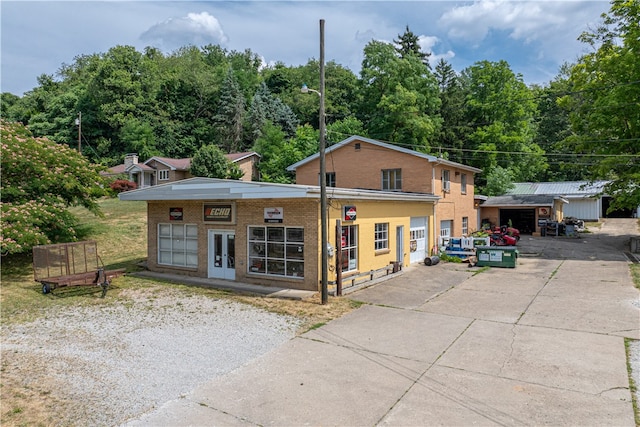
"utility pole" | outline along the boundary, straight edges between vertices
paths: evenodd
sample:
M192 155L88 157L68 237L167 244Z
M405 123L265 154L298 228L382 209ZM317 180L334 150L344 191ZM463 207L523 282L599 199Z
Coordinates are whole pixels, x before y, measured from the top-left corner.
M325 136L326 132L325 127L325 75L324 52L324 19L320 19L320 91L308 88L306 84L302 84L301 91L303 93L315 92L320 98L319 113L319 130L320 182L320 197L321 237L321 291L322 305L328 302L328 233L327 206L326 183L326 166L325 149L326 143Z
M324 19L320 19L320 93L319 126L320 175L321 205L321 262L322 266L321 277L322 305L328 302L328 236L327 209L326 179L325 136L325 75L324 52Z

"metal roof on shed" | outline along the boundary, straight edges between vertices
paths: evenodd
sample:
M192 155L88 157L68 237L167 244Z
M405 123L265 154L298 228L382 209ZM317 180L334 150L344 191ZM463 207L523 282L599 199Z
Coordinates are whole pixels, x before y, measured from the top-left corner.
M514 183L514 187L506 192L509 195L548 195L571 196L589 196L596 195L602 192L604 185L609 181L597 181L593 182L587 181L571 181L567 182L528 182Z
M312 186L244 181L197 177L170 183L119 193L120 200L127 201L198 200L240 200L286 198L303 198L320 199L320 186ZM390 201L423 201L436 202L440 197L432 194L418 193L388 192L383 191L352 189L329 187L327 191L327 198L333 199L373 200Z

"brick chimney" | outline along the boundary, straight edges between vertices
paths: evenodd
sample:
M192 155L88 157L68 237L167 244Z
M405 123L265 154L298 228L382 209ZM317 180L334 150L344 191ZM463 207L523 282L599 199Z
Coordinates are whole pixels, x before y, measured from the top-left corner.
M138 157L137 153L130 153L125 155L124 165L126 169L131 166L135 164L138 164Z

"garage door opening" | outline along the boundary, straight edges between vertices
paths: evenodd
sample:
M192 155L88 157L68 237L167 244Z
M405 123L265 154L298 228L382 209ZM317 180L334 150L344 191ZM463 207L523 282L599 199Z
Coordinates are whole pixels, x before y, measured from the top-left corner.
M500 209L500 225L507 225L511 224L511 226L519 230L521 234L532 234L535 230L535 209L531 208L529 209Z
M608 210L612 201L612 197L604 196L602 199L602 204L603 214L605 218L632 218L633 214L633 209L620 209L612 211L607 213L607 209Z

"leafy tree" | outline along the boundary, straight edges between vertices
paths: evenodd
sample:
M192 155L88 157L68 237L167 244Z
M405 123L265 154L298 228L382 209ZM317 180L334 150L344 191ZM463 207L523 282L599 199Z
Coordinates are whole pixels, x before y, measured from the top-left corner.
M190 172L193 176L227 179L240 179L243 174L239 167L234 163L228 160L223 152L218 146L210 144L200 147L191 160Z
M576 155L576 148L575 144L568 143L572 134L568 110L562 107L558 101L562 97L571 91L568 79L570 71L569 65L565 64L561 67L559 75L547 85L543 87L533 87L532 91L537 102L537 111L535 115L536 132L533 141L544 150L550 167L539 177L545 181L571 181L588 179L588 169Z
M405 31L402 35L398 35L398 40L394 39L394 43L397 45L396 50L402 58L409 56L417 56L425 66L430 69L429 58L432 54L429 52L422 52L419 42L419 37L412 32L407 24Z
M346 118L327 125L326 131L327 129L326 142L328 146L339 142L351 136L356 135L367 137L368 134L361 121L354 117L348 117Z
M262 131L262 135L255 143L254 150L262 156L259 166L260 172L261 180L265 182L290 183L294 182L294 175L286 170L288 166L304 158L297 147L290 141L286 139L285 134L279 126L273 125L270 121L266 121ZM315 148L317 151L317 143Z
M75 226L76 220L68 210L69 206L83 206L96 214L101 215L96 199L105 194L105 183L98 172L98 168L92 165L80 154L66 146L57 144L45 138L35 138L23 125L2 120L0 126L2 141L1 207L2 217L1 222L0 249L3 255L28 252L34 245L72 241L76 238Z
M563 98L562 104L571 110L570 118L577 148L595 163L591 170L593 178L612 180L603 191L615 196L609 210L624 208L634 208L640 205L640 13L640 3L636 0L613 0L608 14L602 14L603 22L596 30L584 32L579 38L594 50L580 58L573 68L569 80L572 86L572 93Z
M364 58L360 75L360 117L372 137L385 140L417 150L429 152L433 142L439 131L440 121L437 112L439 102L436 80L417 57L410 55L404 58L399 57L393 45L373 40L366 45L364 51Z
M515 180L520 181L533 180L547 168L543 150L533 142L534 128L533 119L536 106L531 93L522 80L522 76L514 74L506 61L493 62L481 61L463 71L463 79L467 93L467 120L471 123L472 131L468 136L468 147L475 151L473 165L487 171L500 166L511 171ZM481 181L484 176L477 176Z
M483 190L483 194L489 196L497 196L505 194L510 189L514 187L513 180L513 175L511 171L500 166L497 166L486 173L487 179L487 183Z
M155 135L151 125L138 119L133 118L127 120L121 130L120 137L131 149L127 151L138 153L141 158L146 159L155 156L161 156L161 152L156 147Z

